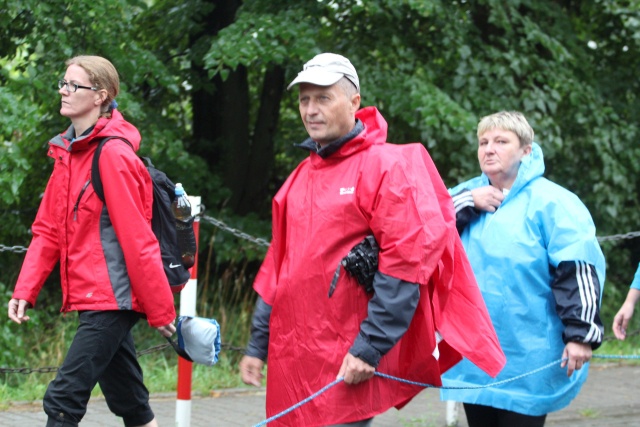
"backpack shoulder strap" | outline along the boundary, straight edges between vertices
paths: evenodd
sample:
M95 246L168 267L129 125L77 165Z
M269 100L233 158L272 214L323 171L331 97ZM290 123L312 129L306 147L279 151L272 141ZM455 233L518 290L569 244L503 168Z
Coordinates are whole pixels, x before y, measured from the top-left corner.
M106 142L113 139L119 139L123 141L129 145L133 149L132 145L129 141L124 138L120 137L106 137L99 142L94 154L92 161L91 173L91 177L90 179L95 192L100 199L100 200L104 202L104 194L103 185L101 179L99 165L99 159L102 149Z

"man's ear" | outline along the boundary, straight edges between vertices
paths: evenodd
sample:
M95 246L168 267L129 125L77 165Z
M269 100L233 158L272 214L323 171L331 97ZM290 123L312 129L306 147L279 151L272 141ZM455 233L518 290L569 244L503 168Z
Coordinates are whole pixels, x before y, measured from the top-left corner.
M357 93L353 95L351 99L351 106L352 110L354 113L359 110L360 106L361 99L361 95L358 93Z

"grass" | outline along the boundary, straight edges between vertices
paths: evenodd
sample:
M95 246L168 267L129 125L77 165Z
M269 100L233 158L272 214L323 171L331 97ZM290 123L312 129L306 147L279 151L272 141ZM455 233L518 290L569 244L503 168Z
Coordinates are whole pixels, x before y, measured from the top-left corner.
M0 410L7 408L11 402L41 400L49 383L55 376L55 372L41 372L49 368L60 367L77 326L77 314L56 317L51 326L44 327L35 310L31 314L36 317L34 325L11 325L11 331L18 342L15 347L19 348L21 352L5 351L0 360L0 368L24 369L24 372L10 372L0 369ZM218 316L207 313L201 316L216 318L221 326L223 348L218 363L212 367L197 364L193 364L192 379L192 390L194 394L208 395L212 390L230 388L248 387L241 382L237 367L239 361L242 356L241 349L248 340L253 301L241 306L217 310ZM176 391L178 357L176 353L155 329L149 327L145 321L140 321L132 331L138 352L143 352L138 358L144 373L145 384L151 393L168 393ZM98 385L93 391L92 396L100 396L101 392Z
M599 411L589 408L585 408L587 409L580 410L579 412L582 417L587 418L593 419L598 418L600 414Z
M212 367L196 364L192 364L192 393L202 395L209 395L212 390L231 388L246 387L241 381L237 369L238 355L221 352L219 363ZM173 349L165 350L165 357L154 357L142 356L140 360L145 376L145 382L151 393L164 393L176 391L177 381L177 355L173 354Z

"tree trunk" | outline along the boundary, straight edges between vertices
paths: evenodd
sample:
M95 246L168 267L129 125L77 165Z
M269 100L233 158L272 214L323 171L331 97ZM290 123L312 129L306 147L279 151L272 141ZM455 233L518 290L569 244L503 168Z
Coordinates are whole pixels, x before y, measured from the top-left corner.
M252 138L250 134L250 102L248 72L244 65L230 71L225 82L218 76L207 82L206 72L194 61L193 70L201 79L204 84L194 91L192 96L193 116L193 141L189 151L202 157L213 172L220 175L224 186L231 190L231 197L225 204L237 214L244 215L268 205L268 185L273 168L274 160L273 146L279 115L280 104L284 87L284 69L278 66L268 67L264 77L264 84ZM235 14L242 2L237 0L210 0L215 7L203 20L208 23L204 36L213 36L234 21Z
M220 158L218 164L224 186L230 189L232 194L227 206L238 214L238 206L246 187L247 177L249 170L250 152L249 93L249 87L247 77L247 69L243 66L238 66L235 71L232 71L224 82L217 76L213 79L216 85L215 102L216 107L210 113L218 127L213 145L220 148Z
M220 89L224 84L219 77L211 84L208 77L207 70L203 69L201 56L204 52L193 53L191 60L192 71L195 77L194 88L192 95L193 123L193 141L189 147L189 151L204 158L210 168L216 170L223 159L222 148L218 142L222 134L225 121L220 110L224 110L223 97L220 93ZM193 36L190 45L195 47L201 39L206 39L217 35L219 31L234 22L236 12L242 4L242 0L204 0L212 6L208 14L202 17L203 31Z
M261 207L270 208L269 202L270 197L268 184L271 176L274 164L274 136L276 132L279 118L279 110L285 84L285 70L278 66L272 66L265 73L260 103L250 148L246 154L248 160L247 169L241 172L244 178L243 187L240 191L234 193L231 204L235 207L237 213L243 215L253 211L262 211Z

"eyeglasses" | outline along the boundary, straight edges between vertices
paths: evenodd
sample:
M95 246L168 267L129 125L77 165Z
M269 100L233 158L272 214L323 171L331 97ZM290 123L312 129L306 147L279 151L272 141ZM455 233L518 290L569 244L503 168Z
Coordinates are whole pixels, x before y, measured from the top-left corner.
M58 83L58 88L61 89L65 86L67 91L73 93L77 91L77 89L86 89L94 91L98 91L98 88L79 85L75 83L68 82L64 80L59 80Z

